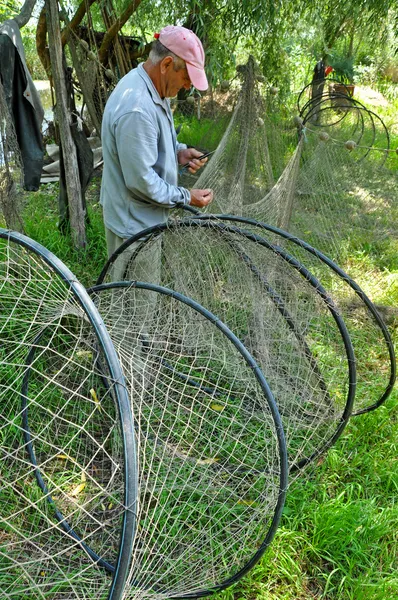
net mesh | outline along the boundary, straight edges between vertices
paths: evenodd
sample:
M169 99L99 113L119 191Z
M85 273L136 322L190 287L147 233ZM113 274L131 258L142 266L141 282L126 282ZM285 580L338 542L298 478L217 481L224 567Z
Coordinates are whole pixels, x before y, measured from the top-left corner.
M70 288L41 257L7 239L0 239L0 296L1 374L0 394L1 420L0 467L2 483L0 493L0 580L3 599L77 598L107 598L119 550L122 522L125 509L124 455L115 389L103 351L87 317Z
M164 598L180 594L193 594L222 584L235 575L258 553L270 531L280 496L282 464L276 423L272 410L272 403L244 356L212 319L170 294L131 286L127 283L94 288L94 300L103 318L119 356L129 388L133 410L137 416L136 427L139 463L139 494L138 529L134 545L132 566L124 598Z
M397 179L391 163L392 154L389 150L389 137L383 121L376 115L352 99L344 98L345 107L335 106L336 99L332 96L322 100L318 105L321 112L316 128L311 122L311 104L305 113L303 162L297 182L296 202L297 210L293 212L291 228L296 231L309 230L315 245L343 263L347 262L350 245L355 237L360 241L366 240L370 246L388 238L397 238L397 229L395 224Z
M257 75L254 61L250 59L241 72L243 79L241 91L229 124L216 151L198 177L185 180L189 187L214 189L214 199L207 212L234 214L257 219L292 232L328 255L349 271L351 253L362 247L383 249L397 239L397 201L398 183L388 131L381 118L358 101L326 86L322 95L310 98L311 86L307 86L298 101L299 116L290 111L275 97L267 96ZM369 274L372 264L365 269L350 273L376 302L391 303L388 285L380 269L374 269L370 279Z
M287 485L286 447L278 411L266 381L246 349L219 320L192 301L146 284L135 287L117 285L91 291L103 319L98 324L77 292L72 274L61 273L42 255L3 231L0 242L1 432L0 583L4 599L36 598L41 599L163 598L178 594L196 594L229 584L262 555L272 539L280 518ZM125 377L116 380L106 345L98 333L106 324ZM125 435L132 426L131 411L136 414L137 464L127 461ZM119 386L125 380L132 408L121 421ZM126 496L126 487L136 475L138 465L138 499ZM122 550L124 567L131 565L126 584L118 566ZM136 532L125 529L126 512L137 522Z
M326 295L320 283L303 267L298 269L275 248L236 228L224 227L216 221L187 220L160 227L151 234L144 232L141 243L133 241L103 273L106 281L122 278L146 280L154 276L157 261L159 282L194 299L223 320L245 345L255 358L265 376L276 399L286 434L290 465L293 470L305 464L324 450L339 432L348 415L353 395L353 361L347 357L351 348L344 326L333 312L333 300ZM196 322L185 325L195 336ZM157 246L157 257L153 251L153 246Z
M280 126L272 113L268 113L259 71L252 56L247 64L239 67L239 75L242 83L235 107L225 132L213 156L200 176L196 179L185 173L181 181L192 187L202 189L213 188L215 200L211 206L211 212L245 214L249 204L254 204L262 200L282 174L297 145L297 130L293 122ZM270 218L281 225L283 218L280 204L272 201L268 209ZM205 134L200 147L213 149Z
M218 221L235 224L249 232L264 237L283 249L308 269L319 281L332 299L347 328L355 352L357 380L354 408L354 413L376 407L388 397L394 384L395 376L395 360L393 339L379 312L379 308L374 305L355 282L332 261L304 242L292 235L256 221L234 217L218 217Z
M395 300L398 284L393 274L383 268L384 260L375 260L376 256L392 256L396 253L398 212L398 179L394 162L395 149L390 147L390 136L382 119L350 95L335 82L323 82L318 94L314 95L311 84L298 96L297 116L293 118L294 109L289 111L277 96L267 95L256 74L252 59L241 72L244 76L241 91L229 124L216 151L198 177L190 182L190 187L213 188L215 199L207 211L232 214L250 218L287 230L332 258L349 276L338 275L323 262L316 259L301 248L270 232L270 238L302 262L326 287L345 322L356 354L358 383L354 410L355 414L376 408L388 397L394 384L396 370L393 337L397 322ZM370 304L348 283L350 276L374 304ZM260 235L257 225L251 231ZM296 321L294 309L291 320Z

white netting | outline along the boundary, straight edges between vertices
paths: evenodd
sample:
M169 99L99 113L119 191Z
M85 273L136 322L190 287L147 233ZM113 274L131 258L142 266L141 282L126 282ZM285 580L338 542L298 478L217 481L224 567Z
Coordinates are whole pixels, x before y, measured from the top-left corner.
M277 97L266 97L257 76L252 58L242 70L243 78L242 89L228 127L216 151L197 178L183 176L192 188L213 188L215 198L207 212L239 215L255 219L291 232L331 257L358 283L375 304L382 317L394 323L394 301L397 283L390 273L375 261L375 256L392 255L398 236L398 179L388 130L380 117L348 95L333 82L324 81L318 95L311 97L313 87L308 85L298 99L298 115L294 117L295 110L289 112ZM350 328L350 334L359 353L359 391L357 411L371 407L393 380L393 350L386 345L387 333L377 324L366 306L340 281L335 280L329 289ZM372 345L370 355L365 352L367 335ZM309 270L315 274L319 273L318 267L310 262Z
M112 577L118 557L125 512L125 450L122 441L132 424L126 420L121 429L117 401L120 396L109 370L109 364L92 325L70 286L37 254L8 239L1 238L0 243L0 299L1 373L0 380L1 432L0 455L1 484L0 495L0 582L2 599L67 599L108 598Z
M280 501L280 489L284 468L278 436L278 424L272 411L273 400L268 397L251 364L212 319L174 296L147 289L113 284L93 292L93 298L103 318L117 351L129 386L133 411L137 416L136 427L139 469L139 502L137 535L134 544L132 565L124 598L159 598L196 593L225 583L245 567L253 557L270 542L266 538L274 528L275 512Z
M267 239L285 250L291 256L295 258L303 265L318 279L334 302L347 327L355 352L357 371L357 382L354 409L354 413L373 407L384 401L391 391L394 383L395 361L393 340L379 312L380 308L374 305L364 294L356 282L327 257L321 259L319 252L308 247L306 243L283 231L279 232L272 227L258 222L237 217L218 217L221 222L234 224L246 231Z
M356 100L325 86L323 95L312 99L308 97L309 86L299 99L300 117L288 112L283 104L265 97L257 76L254 62L251 58L241 71L243 77L242 88L228 127L208 165L200 172L199 179L186 176L181 181L192 187L213 189L215 199L207 211L241 215L257 219L293 232L330 256L347 269L350 263L350 253L358 246L376 247L391 239L397 239L398 205L398 177L391 160L394 149L390 148L389 134L381 118ZM386 287L382 274L378 271L372 278L374 284L366 289L373 299L380 300ZM368 273L354 272L353 276L365 287Z
M196 304L164 290L113 286L91 292L108 328L83 289L55 257L29 239L3 230L0 245L1 420L0 461L2 484L0 491L0 585L4 599L91 600L152 597L157 598L227 586L263 554L273 537L281 515L287 484L287 457L282 426L275 402L261 371L240 341L216 318ZM132 411L137 416L133 428Z
M263 96L258 68L251 57L247 64L239 68L242 84L231 119L215 153L197 180L190 178L187 173L181 182L200 189L213 188L215 199L211 207L211 212L246 214L247 205L259 202L272 188L282 174L285 167L296 148L298 139L297 129L292 120L285 124L278 123L273 114L267 112L266 100ZM281 204L271 200L268 209L271 220L283 225L284 206L281 214ZM206 134L200 146L212 149L206 142Z
M353 361L348 354L351 350L350 341L338 314L333 314L333 300L325 295L318 281L302 268L301 273L269 247L233 228L226 228L215 221L201 221L195 220L171 224L154 232L152 236L144 233L142 243L134 242L129 249L125 249L107 270L105 276L107 281L118 279L151 279L156 270L161 283L194 299L222 319L242 341L255 358L263 372L276 399L286 434L290 466L294 469L320 454L334 438L347 418L354 391L352 377ZM196 323L192 321L190 327L191 335L196 335ZM341 335L346 335L346 347Z

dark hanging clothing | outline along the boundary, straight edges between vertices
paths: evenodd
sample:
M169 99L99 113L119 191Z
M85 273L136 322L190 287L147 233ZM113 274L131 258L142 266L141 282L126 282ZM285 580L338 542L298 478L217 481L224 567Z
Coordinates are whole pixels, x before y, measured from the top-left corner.
M22 158L24 175L24 188L29 191L37 191L39 187L44 153L41 128L44 112L38 95L26 65L22 41L17 23L13 20L8 20L0 28L0 79L3 87L8 108L13 121Z
M325 79L325 68L326 68L325 64L322 59L316 63L316 64L314 68L312 81L314 82L317 81L321 81Z

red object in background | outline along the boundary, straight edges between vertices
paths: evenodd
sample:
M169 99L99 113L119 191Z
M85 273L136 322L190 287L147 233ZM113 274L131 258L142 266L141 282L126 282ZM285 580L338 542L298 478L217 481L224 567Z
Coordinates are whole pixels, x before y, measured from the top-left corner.
M333 67L329 66L328 65L325 69L325 77L329 75L333 70Z

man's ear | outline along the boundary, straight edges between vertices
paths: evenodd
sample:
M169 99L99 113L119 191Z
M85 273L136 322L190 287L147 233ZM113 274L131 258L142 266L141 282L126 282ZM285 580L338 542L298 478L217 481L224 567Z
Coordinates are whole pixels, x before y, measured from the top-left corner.
M173 59L171 56L167 56L161 61L160 65L160 69L162 74L166 73L171 68L173 67Z

